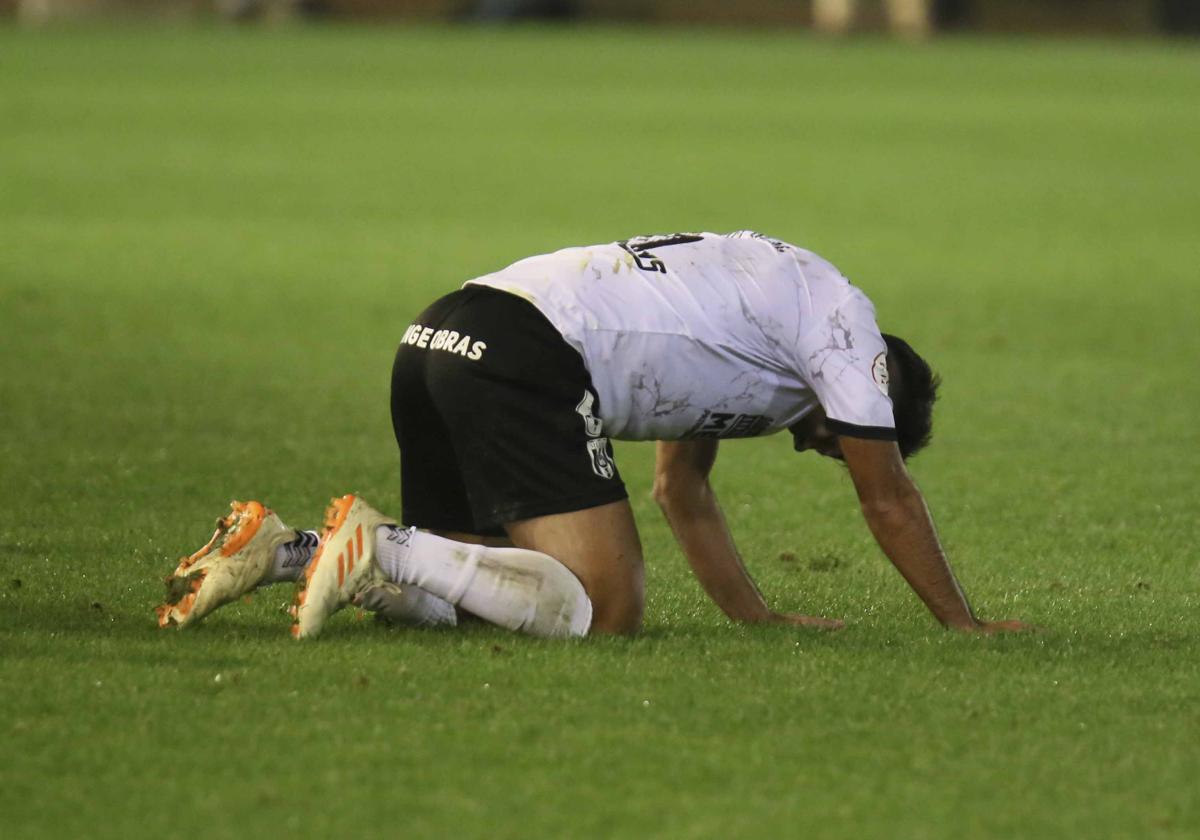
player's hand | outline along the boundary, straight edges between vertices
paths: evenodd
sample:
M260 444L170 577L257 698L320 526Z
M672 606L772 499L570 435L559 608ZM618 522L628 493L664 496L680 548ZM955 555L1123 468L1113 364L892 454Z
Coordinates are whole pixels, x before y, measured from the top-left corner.
M797 614L771 613L771 622L831 631L843 629L845 625L843 620Z
M1041 628L1018 620L1001 620L999 621L985 621L977 622L974 626L959 628L961 631L989 635L1035 632Z

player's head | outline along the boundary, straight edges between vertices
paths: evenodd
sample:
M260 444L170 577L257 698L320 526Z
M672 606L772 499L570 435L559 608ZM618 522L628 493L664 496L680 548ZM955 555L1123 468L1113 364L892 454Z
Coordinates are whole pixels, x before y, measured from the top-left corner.
M899 448L905 459L918 452L930 442L932 435L932 411L941 379L931 370L929 365L906 341L893 335L882 334L888 348L887 363L889 378L889 395L892 401Z

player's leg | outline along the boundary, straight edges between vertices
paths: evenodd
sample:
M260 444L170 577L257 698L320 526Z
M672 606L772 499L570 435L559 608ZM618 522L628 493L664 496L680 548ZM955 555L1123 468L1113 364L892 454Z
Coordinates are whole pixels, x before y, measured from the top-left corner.
M440 323L455 306L458 295L452 294L436 301L418 316L416 325L407 331L395 358L392 374L392 418L395 435L401 451L402 520L437 533L445 533L463 543L477 544L508 539L500 528L488 534L474 533L474 523L449 433L430 396L426 383L426 356L408 339L428 325ZM406 548L411 535L408 528L380 528L387 519L360 501L351 519L355 540L354 550L361 574L347 575L345 568L350 556L346 551L333 553L322 576L315 569L306 575L292 612L297 619L292 633L300 638L318 634L328 614L351 601L390 620L410 624L414 608L419 614L455 618L455 606L411 582L384 578L380 585L361 591L346 592L349 585L360 586L364 570L357 540L357 526L364 525L362 549L374 559L377 548L389 556L398 550L397 540ZM333 500L322 541L340 539L339 528L347 527L336 511L341 500ZM341 554L342 575L335 575Z
M539 636L577 636L588 632L633 633L640 628L644 601L643 568L640 541L627 499L582 510L530 518L506 525L512 537L511 547L499 545L500 540L461 534L468 542L410 528L381 526L377 532L377 551L385 577L401 584L416 585L477 616L508 629Z
M310 638L319 634L330 615L353 601L371 607L371 592L388 587L398 587L400 594L412 587L507 629L545 637L585 635L591 623L591 603L579 579L563 564L541 552L518 548L502 548L452 541L412 527L403 528L356 496L348 495L332 501L316 555L307 568L293 608L293 637Z
M595 392L581 357L528 301L494 290L469 286L446 299L445 309L423 313L398 353L393 386L393 411L401 451L406 523L448 531L444 510L453 509L460 493L469 510L454 510L457 522L472 521L472 533L508 533L516 548L479 551L416 533L407 558L394 560L395 571L490 621L527 632L555 635L577 633L594 591L604 610L596 630L634 630L640 620L641 556L636 532L608 441L602 435ZM444 485L450 472L457 490L430 509L424 484ZM439 479L433 479L434 466L427 463L430 434L434 429L448 445L438 456ZM537 591L516 585L515 580L542 584L542 604ZM427 410L438 418L435 424L421 414ZM467 357L450 347L464 348L473 348Z
M415 585L402 586L380 586L369 590L351 599L355 606L373 612L377 618L391 624L421 627L457 625L463 617L450 603ZM506 537L490 537L462 532L446 531L432 531L434 535L465 544L499 547L511 547L511 541Z
M590 630L592 614L591 602L579 578L564 564L543 552L515 547L500 547L455 541L413 528L379 528L376 546L383 574L391 581L414 585L438 595L462 610L504 628L541 637L582 636Z
M498 540L460 534L465 540L400 528L382 531L379 552L390 580L418 585L493 623L530 634L547 636L580 635L584 632L633 633L640 629L644 606L644 572L640 541L627 499L591 508L508 523L513 548L498 547ZM590 624L582 618L590 611Z
M443 420L432 403L425 382L425 357L405 340L397 351L392 373L391 411L395 436L403 456L401 465L403 496L402 521L419 525L434 534L463 543L486 545L508 545L508 537L498 528L489 534L473 533L474 524L465 490L457 470L456 456ZM355 603L394 623L429 624L431 618L439 619L439 623L456 623L457 613L448 601L409 583L397 594L395 586L384 586L356 598ZM417 323L438 323L454 306L455 294L437 300L417 317Z
M392 416L401 458L403 521L421 528L382 534L380 555L392 579L414 583L451 601L464 611L504 627L540 636L581 635L590 625L590 603L577 578L557 560L542 553L514 548L493 508L533 492L555 494L535 472L513 481L511 463L533 465L524 451L532 429L536 436L538 403L533 398L514 401L525 414L518 423L506 422L503 412L514 405L508 390L528 391L520 385L532 376L551 382L558 378L553 371L537 370L536 361L546 355L537 341L549 338L553 352L573 353L562 341L528 304L492 290L469 288L447 296L419 315L397 353L392 382ZM479 358L470 359L471 349L481 342ZM582 422L569 403L570 422Z
M592 604L578 576L555 557L536 549L492 547L447 539L417 528L491 536L505 534L503 526L624 501L625 492L591 407L596 399L580 357L529 303L504 293L470 287L434 303L406 332L393 369L393 419L401 452L404 520L418 527L400 528L369 514L365 504L345 500L328 542L338 547L337 561L318 558L307 581L306 603L298 606L297 637L318 633L327 613L354 596L354 588L374 578L416 585L495 624L537 635L581 635L590 628ZM629 598L605 616L604 629L633 629ZM628 519L619 555L640 574L640 551L633 552L637 535ZM547 521L523 529L545 543L561 531ZM585 559L591 552L578 545L576 564L597 579L603 564Z
M514 545L546 554L568 567L581 582L591 602L593 612L591 632L629 634L640 630L644 606L644 572L641 545L630 505L626 499L591 508L534 518L506 524Z

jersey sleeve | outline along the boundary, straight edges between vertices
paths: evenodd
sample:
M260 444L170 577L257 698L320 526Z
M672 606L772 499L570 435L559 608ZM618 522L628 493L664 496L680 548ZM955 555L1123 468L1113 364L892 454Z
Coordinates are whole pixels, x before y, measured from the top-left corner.
M799 362L827 417L827 426L838 435L884 440L897 440L891 400L888 395L887 348L876 322L874 307L862 292L852 287L851 291L811 329L801 341Z

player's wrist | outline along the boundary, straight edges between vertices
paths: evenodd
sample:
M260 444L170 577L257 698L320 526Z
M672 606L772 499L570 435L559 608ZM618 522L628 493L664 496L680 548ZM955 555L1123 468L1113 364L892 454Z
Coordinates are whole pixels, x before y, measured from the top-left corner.
M973 611L964 599L961 604L950 607L943 605L932 610L935 616L945 629L968 632L977 630L981 627L981 623L975 616Z
M729 619L741 623L769 623L778 620L778 614L773 611L763 602L757 603L747 603L735 605L723 605L722 608Z

